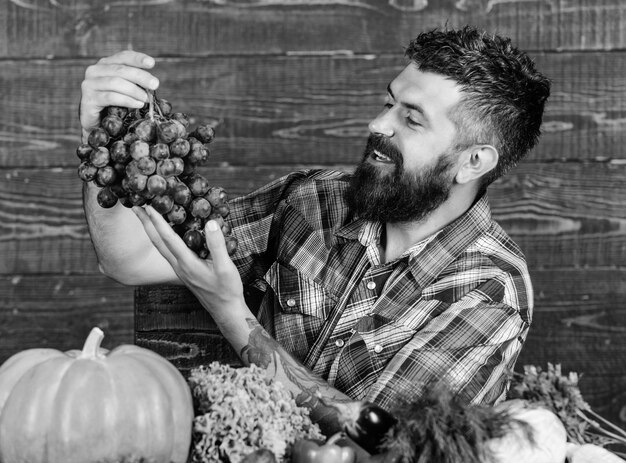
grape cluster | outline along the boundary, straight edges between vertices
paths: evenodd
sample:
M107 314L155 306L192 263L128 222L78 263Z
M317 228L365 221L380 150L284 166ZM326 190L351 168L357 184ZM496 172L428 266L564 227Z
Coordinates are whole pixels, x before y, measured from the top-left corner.
M149 204L165 218L190 249L203 258L209 257L204 234L204 226L209 219L217 221L224 235L229 255L233 254L237 247L237 240L231 233L231 227L224 220L229 214L228 196L223 188L210 185L208 180L196 171L196 167L203 165L209 157L209 144L214 140L214 129L208 125L200 125L190 131L190 121L186 114L172 111L172 106L168 101L150 93L150 102L140 109L132 109L111 106L104 109L100 125L89 132L87 143L78 145L76 152L81 162L78 168L78 176L85 182L93 182L101 188L97 195L98 204L104 208L111 208L119 202L127 208Z

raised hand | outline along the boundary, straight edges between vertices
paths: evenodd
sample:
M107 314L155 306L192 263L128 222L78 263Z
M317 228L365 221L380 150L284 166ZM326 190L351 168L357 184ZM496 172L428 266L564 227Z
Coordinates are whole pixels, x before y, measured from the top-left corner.
M153 90L157 89L159 85L158 79L146 70L152 69L155 64L155 59L143 53L132 51L122 51L111 56L103 58L96 63L86 68L85 77L81 85L81 99L79 111L80 121L84 136L92 128L99 124L101 110L108 106L121 106L131 108L141 108L148 100L148 95L144 89Z
M206 239L211 259L201 259L182 240L159 213L150 206L134 207L133 210L140 219L149 238L157 249L169 263L178 277L196 296L217 322L227 321L236 309L241 309L245 304L243 296L243 285L236 267L229 256L224 236L217 222L212 220L208 221L205 228Z

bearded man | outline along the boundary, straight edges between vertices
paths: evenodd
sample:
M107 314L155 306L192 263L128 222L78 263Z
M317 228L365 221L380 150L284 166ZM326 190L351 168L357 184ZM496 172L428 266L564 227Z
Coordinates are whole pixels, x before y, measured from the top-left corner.
M490 215L486 189L533 148L538 141L544 106L549 94L550 82L536 70L532 60L505 39L468 27L457 30L435 30L418 35L406 49L408 64L388 85L384 110L369 124L370 134L362 161L353 174L320 170L295 172L232 202L229 221L240 244L231 260L216 222L208 221L205 232L212 260L198 259L152 207L101 209L96 203L97 186L86 185L84 200L90 231L103 273L127 285L170 283L184 284L193 292L246 364L256 363L289 388L299 404L311 407L312 417L328 431L337 428L336 412L322 404L329 400L365 399L387 409L418 397L431 381L443 381L466 402L492 404L505 397L508 370L513 368L531 324L533 301L531 282L522 252ZM100 111L108 105L142 107L147 99L144 88L155 89L159 84L150 72L155 60L138 52L122 52L88 67L82 88L81 121L84 135L99 123ZM244 301L244 284L264 293L260 306L251 310Z

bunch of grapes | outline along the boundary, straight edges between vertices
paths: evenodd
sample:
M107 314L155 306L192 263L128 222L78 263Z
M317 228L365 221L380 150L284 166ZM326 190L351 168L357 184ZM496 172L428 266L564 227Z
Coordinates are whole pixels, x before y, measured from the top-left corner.
M76 152L81 162L78 168L78 176L85 182L93 182L101 188L96 198L102 208L111 208L119 202L127 208L149 204L165 218L190 249L203 259L209 256L204 234L204 226L209 219L217 221L224 235L229 255L233 254L237 247L237 240L231 233L231 227L224 220L229 214L228 196L223 188L210 185L208 180L195 170L207 161L210 152L209 147L215 136L214 129L208 125L199 125L194 130L189 129L190 121L184 113L172 112L172 106L167 100L157 98L154 93L149 92L150 102L140 109L132 109L111 106L104 109L99 127L92 129L88 137L88 143L80 144Z

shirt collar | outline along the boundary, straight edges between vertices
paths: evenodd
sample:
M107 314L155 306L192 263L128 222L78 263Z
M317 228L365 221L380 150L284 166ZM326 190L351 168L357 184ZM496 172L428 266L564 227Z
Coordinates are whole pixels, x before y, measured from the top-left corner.
M472 243L489 228L491 221L491 212L486 194L483 194L463 215L434 234L411 247L403 256L407 256L409 268L421 287L425 287L466 249ZM361 218L357 218L338 229L335 234L339 237L349 240L357 240L366 247L379 241L382 227L381 223L368 221Z

